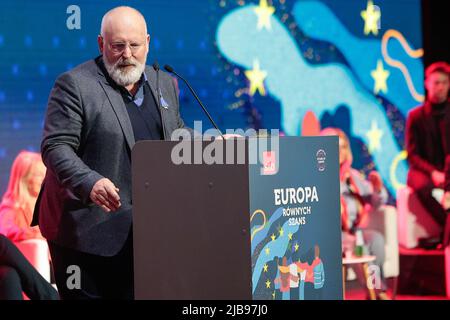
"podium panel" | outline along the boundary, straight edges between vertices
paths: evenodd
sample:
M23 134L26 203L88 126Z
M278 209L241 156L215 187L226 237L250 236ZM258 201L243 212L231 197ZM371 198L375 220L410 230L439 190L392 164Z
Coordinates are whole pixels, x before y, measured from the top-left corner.
M135 299L251 299L251 264L248 208L248 170L246 165L203 165L188 164L174 165L171 160L171 151L177 142L159 141L144 141L136 144L133 150L133 222L135 285Z
M279 158L268 157L273 167L278 167L276 174L264 173L260 165L249 165L249 172L252 270L252 291L253 299L274 300L331 300L343 298L340 199L338 145L338 137L282 137L279 142ZM255 144L249 144L249 153L254 152Z
M213 300L286 299L342 299L342 263L339 182L338 137L281 137L276 144L268 143L268 138L249 138L244 141L245 163L236 162L236 145L233 164L175 164L172 160L172 152L179 142L157 141L143 141L136 144L132 151L133 183L133 222L135 299L209 299ZM210 147L211 142L200 142L201 150ZM222 146L222 151L226 160L226 147Z

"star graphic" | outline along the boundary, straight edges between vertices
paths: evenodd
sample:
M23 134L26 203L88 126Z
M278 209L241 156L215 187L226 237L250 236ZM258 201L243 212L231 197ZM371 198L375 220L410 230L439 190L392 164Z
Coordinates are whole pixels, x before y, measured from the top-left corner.
M384 134L382 130L378 128L377 123L376 121L372 121L371 126L371 128L366 134L369 140L369 144L368 148L370 153L371 153L376 150L381 150L381 139L383 135Z
M274 300L276 295L275 292L276 291L273 291L272 296L273 300Z
M269 6L267 2L267 0L260 0L259 6L254 9L254 11L258 17L257 29L260 30L264 28L268 30L271 30L271 21L270 19L274 12L275 12L275 8L273 6Z
M376 69L371 71L371 75L374 80L374 93L377 94L381 91L385 93L389 92L388 91L387 82L388 77L389 77L390 73L389 71L384 69L383 64L381 60L378 60Z
M271 287L271 283L270 280L267 280L265 284L266 284L266 288L270 288Z
M292 238L293 234L291 233L288 234L288 239L291 240L292 240Z
M268 270L268 265L266 264L264 264L263 269L264 272L267 272Z
M297 252L299 248L299 245L296 243L294 247L295 248L295 252Z
M270 248L267 247L265 250L266 255L269 255L270 253Z
M271 238L273 242L274 240L275 242L276 237L275 234L272 234Z
M249 92L250 96L253 96L256 92L258 90L260 94L264 96L265 94L265 90L263 82L264 80L267 76L267 72L260 69L259 61L257 59L253 61L253 68L254 69L245 71L245 75L248 79L250 82L250 87Z
M378 32L379 21L381 17L381 13L378 7L373 5L373 2L370 0L367 3L367 5L366 10L361 11L361 17L363 18L364 22L364 35L368 35L372 32L375 36L376 34L377 36Z
M284 234L284 232L283 228L280 228L279 233L281 238Z

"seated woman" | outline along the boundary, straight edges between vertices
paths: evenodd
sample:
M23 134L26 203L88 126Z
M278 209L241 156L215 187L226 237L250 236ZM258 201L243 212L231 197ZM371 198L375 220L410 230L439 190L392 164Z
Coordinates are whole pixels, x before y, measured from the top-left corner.
M369 230L364 227L367 217L370 212L374 211L387 202L388 195L380 176L376 171L372 171L369 175L369 182L364 178L361 173L351 167L353 158L348 137L342 130L335 128L327 128L321 131L321 135L337 135L339 139L340 186L341 198L341 211L343 248L352 250L356 243L356 239L355 234L357 230L362 230L364 242L368 250L367 254L376 256L375 264L379 267L381 288L377 288L377 294L379 299L389 299L386 293L387 287L383 272L383 266L385 259L385 241L383 235L377 231L373 230Z
M58 299L57 292L39 273L20 251L13 242L19 242L30 239L43 239L38 227L30 227L34 207L45 173L45 167L38 153L22 151L16 158L12 166L7 190L0 204L0 299L11 299L16 300L24 298L21 292L25 292L30 299Z
M0 300L22 300L23 298L22 291L32 300L58 300L59 298L57 291L44 279L28 261L11 241L0 233Z
M16 158L11 169L10 178L7 190L0 204L0 232L11 240L17 242L29 239L43 238L38 227L31 227L30 224L32 220L34 208L46 170L39 154L33 152L21 151Z

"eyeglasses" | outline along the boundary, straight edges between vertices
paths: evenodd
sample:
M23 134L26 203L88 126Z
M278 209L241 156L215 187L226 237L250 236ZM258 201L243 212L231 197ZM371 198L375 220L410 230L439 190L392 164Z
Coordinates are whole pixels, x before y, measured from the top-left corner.
M144 44L135 43L116 42L109 44L109 45L113 53L118 54L123 53L126 49L128 46L133 54L139 51L144 45Z

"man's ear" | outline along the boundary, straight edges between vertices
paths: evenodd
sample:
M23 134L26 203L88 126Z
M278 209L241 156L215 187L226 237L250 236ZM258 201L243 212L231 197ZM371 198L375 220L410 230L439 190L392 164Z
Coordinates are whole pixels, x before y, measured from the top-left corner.
M149 34L148 33L146 38L147 48L147 55L149 51L149 47L151 38Z
M98 44L99 50L103 55L103 37L100 35L99 34L97 40Z

